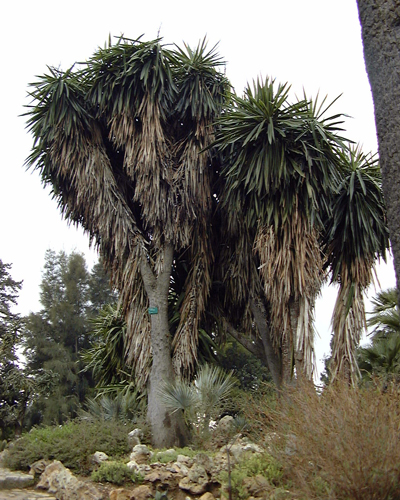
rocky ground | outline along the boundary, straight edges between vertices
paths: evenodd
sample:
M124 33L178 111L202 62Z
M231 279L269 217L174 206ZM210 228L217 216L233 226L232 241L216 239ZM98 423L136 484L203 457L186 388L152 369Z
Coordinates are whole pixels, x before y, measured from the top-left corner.
M140 442L140 430L135 430L130 435L132 449L127 466L143 478L138 484L131 483L118 487L109 483L98 483L85 478L79 478L74 475L58 461L41 460L32 465L30 473L12 472L4 468L0 468L0 500L144 500L156 498L156 500L214 500L221 497L221 474L240 461L243 457L266 452L262 447L247 440L239 435L234 437L227 445L222 446L218 452L211 455L204 453L198 453L193 456L179 455L174 449L155 452ZM250 498L263 498L268 486L266 479L262 476L256 476L247 486ZM98 466L109 459L103 452L96 452L91 459Z

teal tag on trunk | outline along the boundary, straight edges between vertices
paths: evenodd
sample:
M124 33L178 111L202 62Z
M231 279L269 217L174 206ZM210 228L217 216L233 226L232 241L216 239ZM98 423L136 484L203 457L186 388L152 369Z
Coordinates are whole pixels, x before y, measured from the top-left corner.
M148 310L149 314L151 315L158 314L158 308L156 307L150 307Z

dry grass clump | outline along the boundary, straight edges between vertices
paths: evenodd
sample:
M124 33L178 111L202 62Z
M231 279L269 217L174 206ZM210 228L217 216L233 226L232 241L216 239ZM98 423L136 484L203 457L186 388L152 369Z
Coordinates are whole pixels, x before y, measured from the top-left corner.
M291 479L295 492L301 497L309 499L362 500L400 499L400 388L394 384L386 386L384 390L378 384L369 387L353 388L338 382L318 395L311 385L288 391L281 399L273 415L278 439L274 440L273 452L284 468L285 475Z

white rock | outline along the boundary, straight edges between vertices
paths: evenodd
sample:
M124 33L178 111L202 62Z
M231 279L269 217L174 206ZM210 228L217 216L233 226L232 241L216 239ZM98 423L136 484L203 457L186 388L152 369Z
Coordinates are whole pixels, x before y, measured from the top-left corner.
M133 449L131 454L130 455L130 460L133 461L137 462L137 464L141 464L145 463L150 459L153 454L146 445L135 445Z
M108 460L109 458L107 454L103 452L98 451L94 453L91 458L92 463L97 464L99 464L103 462Z
M128 433L128 442L130 447L133 447L137 445L140 445L143 438L143 432L141 429L137 428Z

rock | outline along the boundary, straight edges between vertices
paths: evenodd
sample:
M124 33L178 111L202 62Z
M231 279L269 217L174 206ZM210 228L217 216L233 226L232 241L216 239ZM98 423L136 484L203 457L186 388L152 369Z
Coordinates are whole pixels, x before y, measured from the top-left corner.
M179 487L184 490L188 491L195 495L199 495L205 493L207 489L209 483L209 479L206 471L204 467L200 465L194 464L189 470L187 476L182 479L179 483Z
M164 469L161 469L157 470L153 470L145 476L145 481L149 481L153 483L157 482L155 481L160 481L162 484L172 478L173 474L173 473Z
M30 474L34 476L42 474L47 466L51 464L50 460L41 459L33 463L30 467Z
M141 485L139 486L133 490L131 498L135 500L145 500L154 496L150 487L146 485Z
M213 494L209 492L207 492L203 494L199 499L200 500L215 500L215 498Z
M187 475L189 470L189 467L183 463L179 462L175 462L170 466L169 470L173 470L172 471L182 475L183 476Z
M109 495L109 500L131 500L132 496L131 497L132 491L124 489L125 488L117 488L119 489L112 490Z
M258 476L244 478L243 483L243 487L248 491L249 495L255 497L262 496L271 489L271 485L265 477L261 475L256 475Z
M143 438L143 432L141 429L137 428L133 430L128 434L128 443L130 447L133 447L137 445L140 445Z
M48 490L48 492L54 494L58 500L104 500L103 494L93 485L79 480L66 468L59 461L55 461L46 467L36 488Z
M228 433L232 432L234 428L234 418L231 416L227 415L222 418L219 421L216 428L217 432Z
M91 456L91 462L94 464L100 464L103 462L108 460L109 458L107 454L103 452L97 451Z
M213 459L206 454L204 453L198 453L193 459L194 464L195 464L202 466L209 474L214 468L214 463Z
M186 467L191 468L193 464L193 460L192 458L185 455L178 455L176 461L177 463L186 465Z
M126 464L129 469L135 471L133 472L139 473L144 475L147 471L151 471L151 467L149 465L145 464L139 464L133 460L131 460Z
M233 440L233 444L227 446L223 446L220 450L220 454L221 453L227 454L227 448L228 448L230 455L234 460L234 462L238 462L243 458L246 453L262 453L266 450L260 446L250 441L246 438L237 439Z
M263 441L267 451L268 451L270 454L272 450L273 452L273 448L275 444L276 443L280 440L280 436L275 432L271 432L266 434L264 439Z
M2 473L0 477L0 491L5 490L17 488L23 488L31 486L34 484L34 476L32 475L16 471L12 471L3 468Z
M130 461L134 461L138 464L142 464L147 463L153 454L146 445L135 445L133 448L132 452L130 455Z
M112 491L109 496L109 500L146 500L154 496L150 487L145 485L141 485L133 490L123 489L125 488L119 488Z

